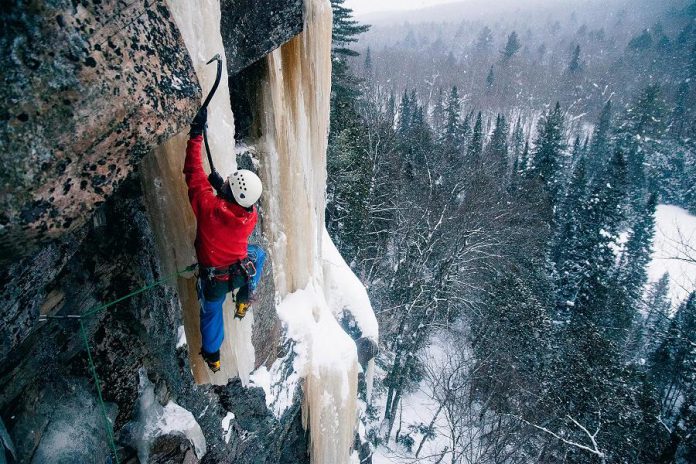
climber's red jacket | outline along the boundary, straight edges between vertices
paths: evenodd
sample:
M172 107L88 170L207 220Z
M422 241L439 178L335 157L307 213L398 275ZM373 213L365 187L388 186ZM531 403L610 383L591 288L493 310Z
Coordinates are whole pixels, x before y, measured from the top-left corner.
M246 257L247 253L248 238L252 232L257 222L257 211L254 206L251 213L241 206L218 197L208 179L202 165L201 152L203 137L199 135L188 140L184 170L185 177L188 188L188 194L197 222L197 230L195 246L200 267L223 267L228 266Z

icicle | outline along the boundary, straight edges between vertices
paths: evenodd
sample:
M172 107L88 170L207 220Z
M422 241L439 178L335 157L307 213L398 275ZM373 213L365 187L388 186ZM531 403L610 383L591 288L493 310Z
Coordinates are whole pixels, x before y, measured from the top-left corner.
M365 374L366 390L366 402L369 404L371 401L374 381L375 365L375 360L371 359L368 363Z
M333 285L324 285L324 222L327 144L331 78L331 40L332 16L330 3L326 0L306 0L305 26L302 33L269 55L267 59L267 76L261 87L261 139L258 145L265 188L263 202L265 214L264 231L272 246L270 255L273 261L275 288L282 301L278 308L278 313L286 328L287 336L295 341L294 369L304 380L303 424L310 429L310 455L313 463L349 463L357 418L357 352L354 342L341 328L335 318L326 293Z

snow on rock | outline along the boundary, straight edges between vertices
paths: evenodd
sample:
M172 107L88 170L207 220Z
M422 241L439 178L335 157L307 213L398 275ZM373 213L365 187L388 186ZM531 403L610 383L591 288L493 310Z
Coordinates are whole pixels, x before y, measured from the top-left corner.
M187 345L187 340L186 338L184 326L183 325L178 327L177 332L177 342L176 347L177 349L183 347Z
M673 303L677 304L687 297L690 292L696 290L696 263L692 261L696 256L696 217L680 207L662 204L657 206L656 215L656 228L652 259L648 267L649 281L657 281L667 272L670 277L670 293Z
M222 420L221 424L223 432L223 438L225 443L229 443L233 432L232 425L232 420L236 417L232 412L228 412Z
M196 455L199 459L206 453L206 441L200 426L195 419L192 413L171 401L163 407L156 399L153 385L148 378L145 370L141 368L139 372L140 382L139 386L140 392L137 409L137 421L133 426L132 437L134 441L133 445L137 448L140 462L148 462L150 446L158 436L170 434L184 435L193 445Z
M295 393L301 379L299 375L295 370L291 359L294 358L294 352L284 357L278 359L272 364L270 371L263 366L253 373L251 377L251 383L264 389L266 403L277 419L280 419L287 409L292 405L295 398Z
M324 280L324 290L329 306L335 315L339 317L345 311L350 313L354 318L363 336L378 340L378 324L366 290L362 283L349 267L337 249L325 228L324 231L322 249L322 257Z
M348 463L357 419L357 350L354 342L342 329L329 309L320 286L311 283L308 287L288 295L278 307L278 313L286 328L288 337L295 341L293 369L306 380L303 386L306 400L303 405L303 424L310 427L311 455L313 463Z

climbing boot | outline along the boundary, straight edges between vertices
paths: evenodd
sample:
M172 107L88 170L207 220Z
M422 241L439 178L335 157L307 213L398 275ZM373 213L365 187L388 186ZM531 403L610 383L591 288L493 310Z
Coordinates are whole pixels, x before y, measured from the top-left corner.
M203 351L200 353L211 371L215 373L219 371L221 367L220 358L220 354L219 350L214 353L207 353Z
M246 302L237 302L236 305L235 318L242 319L246 314L250 306L250 303Z

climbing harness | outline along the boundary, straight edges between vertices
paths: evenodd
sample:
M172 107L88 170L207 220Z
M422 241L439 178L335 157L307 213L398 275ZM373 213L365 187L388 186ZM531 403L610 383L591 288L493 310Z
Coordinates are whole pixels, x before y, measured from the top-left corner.
M193 271L197 268L198 264L193 264L183 269L170 274L152 283L142 287L119 298L108 303L96 306L81 314L53 315L43 315L39 316L39 321L44 322L49 320L62 319L74 319L78 320L81 337L87 353L88 363L97 391L101 411L110 447L113 454L115 463L119 464L119 459L114 439L112 424L106 413L106 408L102 394L101 384L92 355L87 333L83 320L113 306L118 303L144 292L161 285L169 280Z
M256 267L253 261L247 257L228 266L222 267L214 267L202 268L203 274L210 280L228 281L236 276L241 276L247 281L253 278L256 274Z
M216 79L212 87L201 108L202 109L207 108L211 100L219 85L221 79L222 67L222 60L220 54L217 54L205 64L209 64L216 60L217 64L217 70ZM211 170L211 173L216 171L213 162L209 145L207 134L207 128L204 127L203 134L204 139L204 143L206 150L207 156Z

